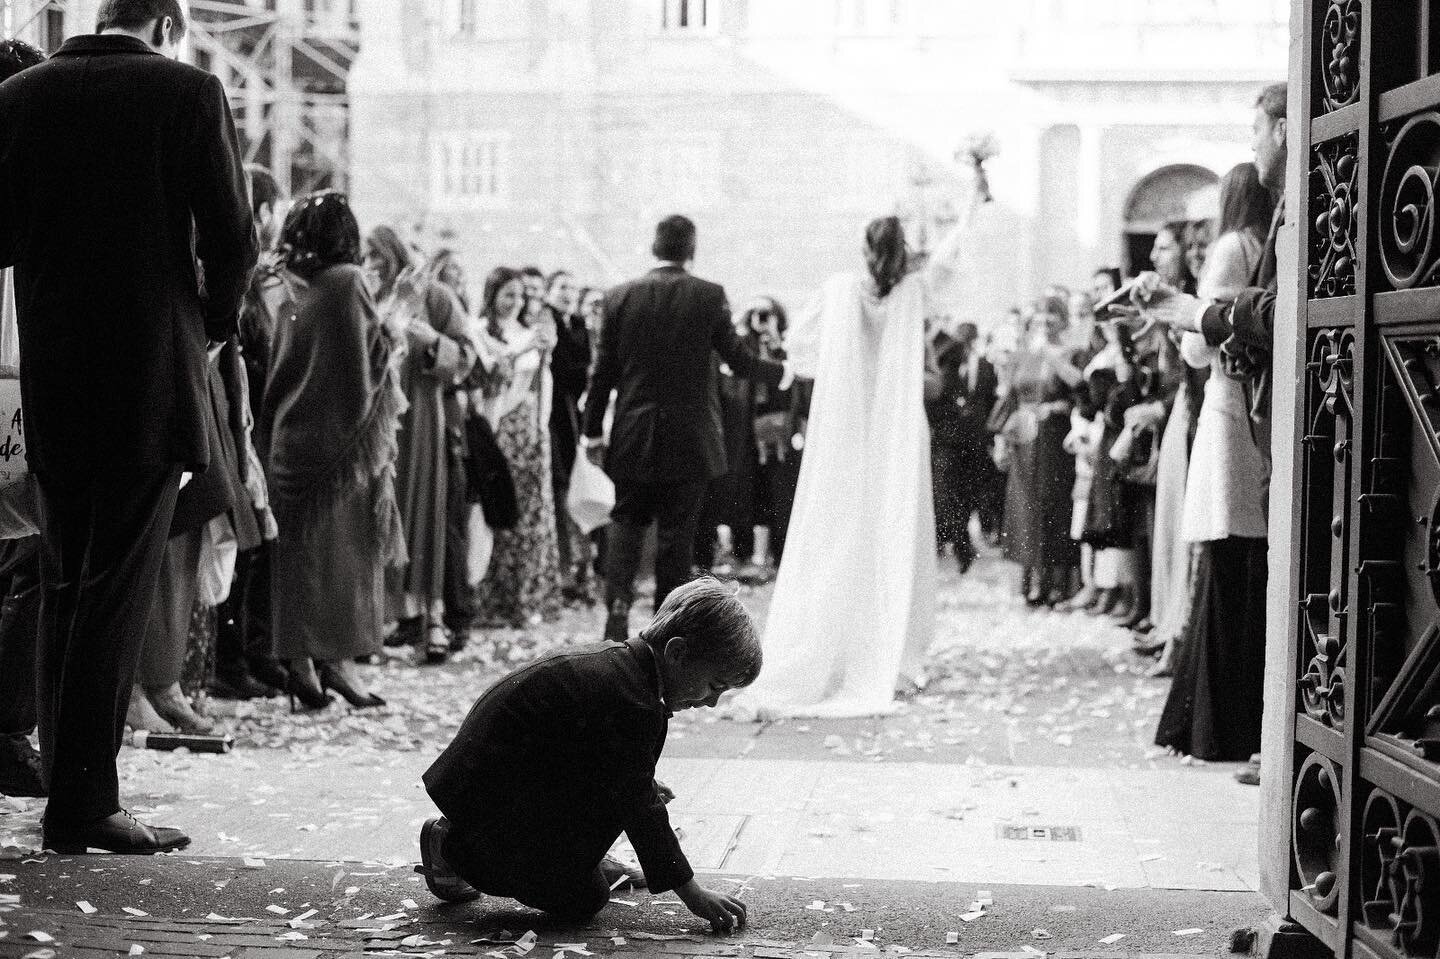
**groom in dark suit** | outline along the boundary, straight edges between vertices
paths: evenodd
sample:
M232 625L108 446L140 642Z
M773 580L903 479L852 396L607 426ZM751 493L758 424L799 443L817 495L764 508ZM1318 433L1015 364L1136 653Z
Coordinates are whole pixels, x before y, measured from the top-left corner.
M657 523L655 608L690 575L696 527L707 483L727 470L712 352L719 355L735 375L785 389L792 377L782 364L760 359L741 343L730 320L730 309L723 286L694 277L686 268L695 256L696 228L687 217L676 215L659 222L652 251L661 264L649 273L607 292L596 362L584 412L583 439L590 460L604 467L617 486L607 549L607 639L618 643L628 640L628 618L645 532L652 521ZM619 391L608 450L602 434L612 390Z
M14 264L28 461L38 482L42 588L39 640L38 695L41 754L50 797L44 818L44 844L57 851L165 852L189 843L181 831L147 826L120 809L115 761L143 639L155 610L160 567L184 474L202 472L212 458L206 343L221 344L235 331L239 305L257 252L239 146L222 83L213 75L177 61L187 22L181 0L104 0L98 12L97 35L73 37L49 60L0 84L0 268Z

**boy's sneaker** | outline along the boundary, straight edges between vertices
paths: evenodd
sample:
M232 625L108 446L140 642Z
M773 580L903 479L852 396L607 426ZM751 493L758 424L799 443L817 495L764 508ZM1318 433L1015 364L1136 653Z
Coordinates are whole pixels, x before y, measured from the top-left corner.
M38 753L30 743L27 737L22 735L0 735L0 794L17 797L44 797L48 794L41 779L41 761Z
M647 887L647 881L642 871L637 867L630 866L607 854L599 864L601 872L612 891L627 889L643 889Z
M481 893L455 873L444 859L442 848L450 826L449 822L444 816L429 819L422 825L419 841L422 863L413 870L425 878L427 887L434 896L446 902L455 903L471 902L481 897Z

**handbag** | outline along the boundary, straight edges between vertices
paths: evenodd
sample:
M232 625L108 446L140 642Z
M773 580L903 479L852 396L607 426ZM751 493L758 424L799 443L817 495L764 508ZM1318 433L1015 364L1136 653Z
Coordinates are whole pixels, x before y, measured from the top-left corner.
M1109 452L1110 457L1119 465L1119 475L1122 480L1133 485L1155 486L1157 482L1161 440L1161 432L1154 424L1126 423Z
M466 418L466 438L469 454L465 459L467 478L466 501L480 505L486 524L494 529L512 529L518 524L520 512L513 478L508 461L500 448L492 427L484 416L473 414Z
M591 462L583 448L578 451L572 471L565 505L571 518L583 533L587 535L609 523L616 499L614 483L603 470Z
M1038 436L1039 418L1036 409L1031 404L1020 404L1006 420L1001 432L1010 444L1023 445L1033 443Z
M0 539L17 539L38 533L37 505L34 479L29 470L24 439L19 372L18 327L12 288L12 276L10 270L0 270L0 365L0 422Z
M18 375L0 372L0 539L15 539L33 535L38 532L36 493L33 477L28 466L21 411L20 382Z

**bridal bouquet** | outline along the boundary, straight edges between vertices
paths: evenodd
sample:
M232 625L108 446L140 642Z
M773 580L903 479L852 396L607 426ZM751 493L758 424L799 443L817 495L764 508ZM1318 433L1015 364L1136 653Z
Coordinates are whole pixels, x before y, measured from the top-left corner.
M984 163L999 154L999 146L992 133L973 134L956 154L957 161L963 159L969 162L975 170L977 189L980 199L987 203L993 200Z

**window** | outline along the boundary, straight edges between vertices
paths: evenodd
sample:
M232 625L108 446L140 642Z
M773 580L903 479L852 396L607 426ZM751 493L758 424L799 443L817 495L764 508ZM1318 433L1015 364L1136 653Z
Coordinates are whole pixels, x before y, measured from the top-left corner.
M440 199L475 205L501 205L508 199L508 134L489 132L461 132L441 135L433 151L434 173L433 192Z
M514 0L446 0L442 25L445 35L451 38L467 41L485 41L520 38L526 35L529 20L523 11L517 12Z
M40 41L39 45L48 55L52 55L58 50L65 40L65 16L64 12L53 7L48 7L39 22L40 34Z
M673 134L653 139L638 166L638 181L645 184L649 202L658 207L685 210L703 209L715 205L720 199L719 173L723 165L719 136L713 133L691 132Z
M662 16L661 23L662 29L671 30L704 29L710 26L710 6L719 0L660 0L662 7Z
M837 30L843 33L872 34L886 34L905 24L907 20L908 5L906 0L835 0L835 25Z

